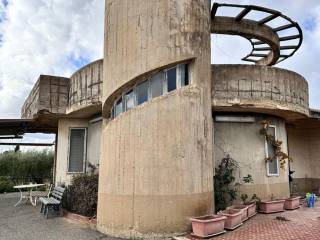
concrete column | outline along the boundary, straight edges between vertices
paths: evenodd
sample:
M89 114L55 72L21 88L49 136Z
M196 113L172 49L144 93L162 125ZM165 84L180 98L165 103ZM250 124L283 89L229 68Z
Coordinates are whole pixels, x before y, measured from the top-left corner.
M105 119L102 129L102 154L99 170L98 228L101 232L121 236L137 236L141 234L182 232L191 227L188 217L205 214L213 210L213 183L211 91L210 56L210 1L204 0L106 0L104 70L103 92L104 96L104 116L109 115L111 98L119 89L123 92L127 85L141 80L147 74L155 70L184 61L189 61L190 65L191 84L190 85L156 98L132 109L111 120Z

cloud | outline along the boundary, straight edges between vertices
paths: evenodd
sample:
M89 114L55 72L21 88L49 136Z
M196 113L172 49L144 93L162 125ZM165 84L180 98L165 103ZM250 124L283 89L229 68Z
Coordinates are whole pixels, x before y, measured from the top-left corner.
M0 107L0 118L19 118L21 106L38 78L40 74L45 74L63 76L69 77L75 70L91 61L102 58L103 54L103 36L104 0L29 0L0 0ZM38 135L27 134L25 141L30 141L34 142L40 139ZM47 140L53 140L52 136L44 135Z
M14 118L19 116L21 106L40 74L47 74L64 76L68 76L83 64L102 57L103 51L103 22L104 8L103 1L99 0L73 0L68 1L58 0L30 0L26 1L22 0L11 0L6 4L2 1L0 4L0 13L2 20L0 24L1 48L0 46L0 84L2 87L0 90L0 118Z
M241 0L236 3L245 4L257 5L274 9L280 11L294 20L297 21L302 28L304 36L303 44L302 45L295 55L275 66L279 67L289 69L299 73L305 77L309 84L309 92L310 108L320 108L320 71L318 57L320 54L320 27L318 23L320 22L320 1L316 0L297 0L293 1L289 0L278 1L274 0L267 0L263 1L259 0ZM246 63L241 61L241 58L250 52L250 44L245 40L233 40L234 36L214 35L212 37L212 63ZM222 1L214 1L217 2L233 3L236 1L224 0Z

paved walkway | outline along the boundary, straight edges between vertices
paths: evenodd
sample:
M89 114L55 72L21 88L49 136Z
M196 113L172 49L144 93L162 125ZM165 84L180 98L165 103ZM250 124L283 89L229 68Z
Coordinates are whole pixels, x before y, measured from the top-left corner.
M116 238L108 237L94 230L90 229L87 225L72 221L65 218L58 217L49 219L45 219L39 212L39 204L36 208L29 205L22 204L17 207L12 207L18 201L17 194L0 195L0 240L27 240L31 239L36 240L52 239L57 240L94 240L98 239L105 240L112 240ZM307 240L320 240L320 203L318 203L315 209L311 209L303 207L297 210L274 214L258 214L249 220L245 222L242 226L235 230L213 238L215 240ZM282 216L290 221L275 220L276 216Z
M245 222L242 226L237 229L233 231L229 231L226 233L212 239L217 240L290 240L320 240L320 207L319 202L316 208L312 209L304 207L296 210L290 211L286 211L281 213L269 214L258 214L251 219ZM290 221L286 221L276 220L276 216L283 216Z
M40 206L34 207L29 204L22 204L16 207L12 207L18 201L17 194L0 194L0 240L58 240L94 240L99 239L104 240L108 239L109 240L113 239L91 229L85 224L78 223L61 217L46 219L39 213L40 209Z

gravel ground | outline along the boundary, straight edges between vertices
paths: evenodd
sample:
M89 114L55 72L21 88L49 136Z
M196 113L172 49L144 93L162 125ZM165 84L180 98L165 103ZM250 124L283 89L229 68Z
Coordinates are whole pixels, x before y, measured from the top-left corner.
M42 214L40 214L40 203L36 207L23 203L14 208L14 205L19 199L19 195L15 193L8 194L0 194L0 240L43 240L47 239L60 240L94 240L98 239L105 240L111 240L115 239L102 234L90 228L88 225L72 221L62 217L56 217L48 219L44 218Z

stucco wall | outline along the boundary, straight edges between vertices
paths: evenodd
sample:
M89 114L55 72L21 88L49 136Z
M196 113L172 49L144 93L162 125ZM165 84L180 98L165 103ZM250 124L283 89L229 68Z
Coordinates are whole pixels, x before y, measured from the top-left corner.
M253 111L275 115L288 119L300 118L309 115L308 84L306 80L300 75L294 72L288 70L272 67L252 65L212 65L212 81L215 82L212 89L212 104L216 110L225 111Z
M72 174L68 174L67 172L68 168L68 162L69 140L69 129L73 127L83 127L87 128L88 126L88 120L84 119L60 119L58 125L58 137L57 135L58 143L57 149L56 170L56 177L55 179L56 183L54 184L59 184L63 183L69 185L72 179Z
M254 184L242 184L240 187L240 197L241 193L246 193L250 196L255 193L262 199L269 199L273 193L273 197L284 197L289 196L288 169L287 164L284 170L280 168L279 172L280 176L272 176L268 177L267 174L265 158L266 156L264 135L263 137L260 133L261 125L259 122L264 119L269 120L272 124L276 126L277 135L277 139L283 141L282 146L282 151L287 152L287 138L285 126L285 122L279 118L270 117L258 115L251 115L255 117L255 123L219 122L215 122L214 127L214 150L215 166L217 166L225 155L228 154L238 162L240 166L236 173L236 182L243 183L241 179L249 174L253 176Z
M141 234L179 232L184 231L190 227L187 216L209 213L212 208L212 139L210 63L210 6L208 1L178 0L151 1L137 0L128 0L120 1L106 0L106 11L104 69L105 69L103 86L104 100L108 99L116 90L146 73L162 67L188 59L194 60L190 63L191 85L154 99L121 114L113 120L105 120L103 131L102 155L99 172L99 192L97 226L100 231L108 234L126 236L135 236ZM104 116L110 109L105 101Z
M320 155L319 151L320 147L320 128L310 129L296 128L288 125L288 135L289 151L290 155L293 159L293 161L290 168L296 172L292 175L293 179L292 188L293 193L298 194L303 194L306 192L319 192L320 184Z

